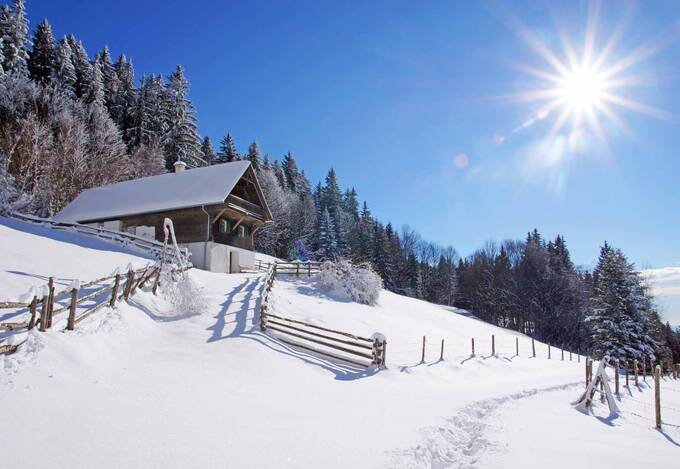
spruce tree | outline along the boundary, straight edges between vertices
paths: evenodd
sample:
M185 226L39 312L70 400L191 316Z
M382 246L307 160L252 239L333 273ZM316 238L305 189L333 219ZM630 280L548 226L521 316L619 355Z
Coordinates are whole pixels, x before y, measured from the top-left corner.
M86 95L92 75L92 65L84 46L81 41L76 41L76 39L73 35L69 35L68 39L72 52L72 60L75 70L76 79L75 88L76 96L80 98Z
M170 75L166 86L167 102L168 109L166 115L168 119L167 130L163 140L166 158L166 168L171 171L175 162L179 160L186 162L189 167L205 166L200 147L200 140L198 134L196 117L192 102L188 98L189 83L184 74L183 68L178 65L175 71Z
M250 162L254 170L259 171L261 166L260 159L260 150L258 145L256 141L254 141L249 145L246 159Z
M319 247L316 253L318 259L323 260L335 260L338 256L338 249L334 224L329 212L328 209L324 209L319 224Z
M115 118L116 114L116 107L118 94L120 85L120 81L112 62L110 52L108 46L105 46L101 53L99 55L104 88L105 90L105 99L106 107L111 117L118 123Z
M92 66L92 70L87 84L87 88L85 92L84 99L87 104L95 104L103 109L105 106L105 92L102 72L100 60L98 57Z
M70 45L66 37L64 37L60 42L56 52L56 62L52 77L52 81L56 87L71 97L75 97L76 74L72 59L72 53Z
M3 57L3 70L8 73L12 72L24 76L28 76L28 68L27 64L28 58L27 45L29 37L29 32L28 21L26 17L25 4L24 0L14 0L12 9L4 4L0 10L0 38L2 39Z
M407 277L408 281L407 294L412 297L417 298L423 298L423 284L420 265L415 255L412 251L408 256L407 265Z
M49 84L55 69L56 61L56 55L55 42L51 27L46 19L39 23L34 34L32 50L30 51L27 65L32 79L43 85Z
M290 151L285 154L281 163L281 166L284 173L287 184L287 189L292 192L297 193L297 185L299 174L296 161Z
M234 140L229 131L222 139L220 142L220 147L218 153L219 160L223 163L228 162L236 161L241 159L240 155L236 148Z
M210 138L207 135L203 140L201 144L201 150L203 158L207 165L212 165L216 163L217 154L216 154Z
M644 299L638 274L620 250L613 248L606 243L602 246L595 273L595 279L591 308L586 320L591 332L592 353L597 358L608 356L625 360L639 359L643 357L652 358L654 341L649 335L649 326L648 319L645 315L645 308L641 303Z
M114 66L119 86L116 95L112 98L113 102L111 115L121 131L124 139L130 147L134 139L134 136L139 134L140 122L140 109L144 109L144 103L140 103L140 94L134 85L134 69L132 61L127 59L122 53Z

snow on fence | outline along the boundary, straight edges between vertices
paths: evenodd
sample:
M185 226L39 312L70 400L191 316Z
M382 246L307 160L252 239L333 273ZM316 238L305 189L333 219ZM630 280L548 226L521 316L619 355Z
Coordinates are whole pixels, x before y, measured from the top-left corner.
M276 339L285 344L336 360L345 362L362 367L376 366L384 368L386 359L386 340L381 334L375 334L369 338L312 324L298 320L277 315L269 311L270 307L269 297L277 275L311 275L318 272L319 263L276 263L271 266L265 278L264 296L260 309L260 328L263 332L274 331Z
M52 327L54 318L58 315L68 313L66 330L74 330L75 325L107 304L113 307L119 299L127 299L136 292L138 288L143 287L153 276L158 274L158 268L153 263L142 269L134 270L129 266L126 276L122 277L117 269L112 275L81 284L74 282L65 290L55 292L54 277L50 277L47 285L42 287L37 291L33 291L34 295L30 303L12 303L6 302L0 303L0 308L9 309L16 309L15 316L28 316L27 320L19 322L8 322L0 323L0 330L15 330L24 329L31 330L36 327L41 331L46 331ZM13 353L20 344L9 344L0 346L0 352Z
M55 292L55 277L50 276L47 284L38 290L32 289L32 299L29 303L13 302L0 302L0 309L17 309L10 317L29 315L28 320L17 322L0 322L0 331L7 330L12 331L20 329L31 330L37 326L42 333L52 327L54 316L68 312L66 330L74 330L76 324L108 304L113 308L119 299L127 299L154 277L152 292L156 294L164 268L167 264L172 274L182 272L192 267L177 245L172 221L167 217L163 224L165 237L164 243L160 243L161 247L157 261L135 271L129 263L124 279L120 274L119 268L112 275L87 282L83 284L76 280L66 289L59 292ZM0 344L0 353L14 353L21 344ZM168 255L168 244L174 248L174 258ZM41 309L38 315L38 305Z
M585 376L586 390L577 403L588 408L597 392L603 400L609 400L609 396L615 395L620 402L624 398L642 406L650 414L644 415L634 412L627 412L632 415L654 423L655 428L660 430L665 426L680 428L680 408L662 403L662 397L666 392L675 393L680 393L679 389L663 386L664 381L680 379L680 365L667 360L655 365L653 362L646 362L641 366L637 359L623 362L617 359L610 362L607 356L599 365L597 374L593 378L593 361L587 357L585 364ZM651 387L647 382L648 373L652 381L654 390L651 402L646 402L632 396L632 388L636 389L640 392ZM609 382L610 378L606 375L605 371L608 366L612 368L614 375L614 391L610 391ZM662 416L668 414L672 415L675 423L664 420ZM610 411L615 414L620 412L616 405L612 408L610 402ZM625 384L621 385L621 373L625 373ZM629 393L621 393L621 387L625 387ZM631 372L634 377L632 387L630 376ZM642 375L642 382L637 379Z
M52 220L15 212L10 215L17 219L27 222L36 224L57 230L77 232L84 235L95 237L120 244L127 247L131 246L149 254L157 258L162 252L164 243L156 240L147 238L124 232L75 223L65 222L59 222ZM183 255L188 259L189 253L185 248Z

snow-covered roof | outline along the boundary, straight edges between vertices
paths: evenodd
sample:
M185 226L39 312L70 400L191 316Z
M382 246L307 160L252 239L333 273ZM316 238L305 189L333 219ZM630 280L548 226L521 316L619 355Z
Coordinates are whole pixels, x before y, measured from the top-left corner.
M250 165L249 161L237 161L216 165L137 179L85 190L53 218L58 221L82 222L194 207L223 203Z

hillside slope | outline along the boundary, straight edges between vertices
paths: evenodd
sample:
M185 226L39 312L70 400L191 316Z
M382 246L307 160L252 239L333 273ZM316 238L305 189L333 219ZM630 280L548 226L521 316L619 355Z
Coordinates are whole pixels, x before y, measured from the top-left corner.
M388 341L388 369L373 373L314 356L280 343L274 336L261 333L257 326L264 278L256 274L225 275L193 270L188 274L206 300L203 313L190 315L174 309L165 298L142 291L115 309L106 308L79 324L75 331L64 333L61 318L48 333L34 331L16 354L0 358L0 443L3 466L28 468L217 467L478 467L490 444L483 422L490 402L516 400L524 396L542 396L545 390L565 389L573 396L581 390L582 362L546 358L546 346L537 343L537 359L528 358L529 339L520 336L520 357L514 357L515 334L427 303L383 292L376 308L358 306L340 295L323 293L312 279L276 280L271 306L281 315L293 316L359 334L384 333ZM426 364L420 365L420 339L425 333L430 344ZM666 459L676 448L659 444L653 451ZM490 357L490 334L496 335L499 357ZM468 344L472 336L478 341L478 355L471 359ZM439 339L446 337L445 360L439 363ZM594 418L582 416L598 428L603 425ZM568 401L558 403L570 412Z

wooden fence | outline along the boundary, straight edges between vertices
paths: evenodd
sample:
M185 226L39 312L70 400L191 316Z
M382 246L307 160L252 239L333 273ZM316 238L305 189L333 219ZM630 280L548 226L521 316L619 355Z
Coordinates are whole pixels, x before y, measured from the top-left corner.
M670 388L664 389L662 385L664 379L677 380L680 376L680 365L669 360L665 360L659 363L648 362L650 366L642 365L637 360L623 361L616 359L611 361L605 356L603 371L608 367L612 368L614 385L612 393L620 400L624 398L642 405L654 415L649 417L632 412L631 414L654 422L656 428L660 430L664 426L680 428L680 408L662 404L662 392L680 392L676 389ZM603 379L609 380L608 377L601 379L597 377L593 381L593 360L588 357L585 361L585 382L587 391L589 383L593 382L591 400L596 392L600 393L603 400L605 393ZM646 383L648 374L653 384L653 395L652 402L644 402L632 396L631 386L640 390L644 387L652 387ZM661 418L664 413L670 413L678 419L676 424ZM625 387L629 392L621 393L621 387ZM621 376L621 373L625 373L625 382Z
M109 276L93 280L83 284L72 284L69 288L56 292L54 285L55 281L54 277L50 277L47 286L42 289L42 296L35 295L29 303L10 302L0 302L0 309L18 309L20 315L23 308L30 315L28 320L20 322L8 322L0 323L0 330L31 330L36 327L41 331L46 331L52 327L54 318L61 314L68 314L67 322L65 330L74 330L77 324L105 306L114 307L119 300L128 298L135 294L137 290L153 280L152 289L155 294L159 285L160 277L160 264L156 263L137 270L131 268L122 276L118 271ZM20 344L14 345L0 345L0 353L14 353ZM181 270L189 270L189 266ZM67 298L67 302L59 302Z
M161 254L163 247L163 243L156 240L134 235L129 233L112 230L75 223L65 222L59 222L30 215L14 212L10 215L15 218L23 221L48 227L52 229L64 231L72 231L89 236L95 237L120 244L124 246L132 246L148 253L155 257ZM188 252L184 252L184 256L188 256Z
M316 264L316 273L318 273L318 263L276 263L271 266L265 278L264 294L260 309L260 330L265 331L274 331L278 340L288 345L306 350L322 356L364 367L375 366L384 367L386 360L386 339L378 335L368 338L345 332L274 314L270 310L270 297L276 276L281 274L308 275L315 274L313 264Z
M276 262L276 275L283 275L310 276L315 275L320 273L320 269L321 263L314 261L308 261L304 262ZM258 270L262 270L264 265L266 265L268 270L273 264L269 263L263 264L261 263L257 266Z

